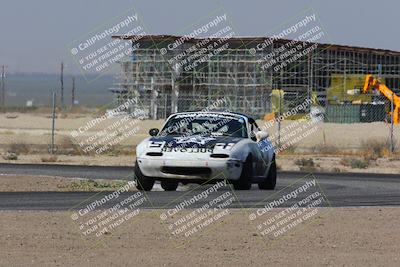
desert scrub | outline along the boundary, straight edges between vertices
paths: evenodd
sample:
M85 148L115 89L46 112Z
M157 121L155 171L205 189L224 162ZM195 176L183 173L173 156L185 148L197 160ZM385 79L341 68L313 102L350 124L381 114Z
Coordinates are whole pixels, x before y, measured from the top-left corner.
M283 154L288 155L295 154L297 149L297 145L295 144L285 144L281 147L284 149L280 152Z
M6 130L6 131L1 132L1 134L6 135L14 135L15 133L14 132L10 130Z
M351 167L353 169L363 169L368 168L368 167L370 163L371 162L367 159L363 158L364 159L352 158L343 158L340 163L345 166Z
M387 138L385 139L370 139L362 141L361 142L361 148L364 154L364 157L368 159L375 160L384 156L388 156L390 154L389 152L390 142Z
M8 160L16 160L18 159L18 155L16 153L8 151L9 152L7 152L2 155L3 159Z
M41 159L42 162L57 162L58 158L56 155L45 155L47 156L42 156Z
M334 155L340 154L340 150L337 147L330 145L319 144L313 147L312 148L312 152L316 154L333 155Z
M90 180L83 180L75 181L67 185L59 186L59 188L67 188L74 191L95 191L99 190L101 191L116 190L128 184L128 181L97 181L89 179Z
M73 155L82 155L83 153L83 152L78 144L69 136L61 136L57 152L60 154Z
M300 159L296 159L294 163L298 166L299 166L300 171L304 171L311 172L316 170L316 165L313 160L312 158L306 159L302 158Z
M15 142L8 145L7 150L8 152L18 154L16 155L23 154L29 154L31 151L30 146L27 144L23 142Z

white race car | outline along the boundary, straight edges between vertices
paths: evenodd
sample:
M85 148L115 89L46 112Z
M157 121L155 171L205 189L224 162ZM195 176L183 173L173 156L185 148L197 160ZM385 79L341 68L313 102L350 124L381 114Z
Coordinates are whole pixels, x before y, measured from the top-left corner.
M211 183L222 180L226 180L233 184L235 190L247 190L251 188L252 183L258 183L258 188L273 190L276 184L276 173L275 152L266 132L260 130L254 119L242 114L227 112L211 112L188 112L173 114L168 118L161 131L155 128L148 131L151 136L141 142L136 149L135 179L139 190L151 191L156 180L160 181L163 189L167 191L175 191L180 181L184 184L191 183Z

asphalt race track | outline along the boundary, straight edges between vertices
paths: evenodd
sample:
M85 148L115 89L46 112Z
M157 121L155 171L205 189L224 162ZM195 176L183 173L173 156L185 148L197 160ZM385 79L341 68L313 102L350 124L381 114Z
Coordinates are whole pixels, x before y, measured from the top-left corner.
M357 206L400 206L400 175L388 174L325 173L314 173L311 177L308 173L296 172L279 172L276 190L272 191L258 190L257 185L253 185L252 190L233 192L237 199L228 207L233 208L244 208L263 207L267 203L278 199L288 192L286 188L302 178L311 179L315 178L320 192L325 196L328 201L323 203L322 206L340 207ZM0 210L61 210L80 209L79 205L90 199L97 199L109 194L110 192L95 193L91 192L0 192ZM127 167L85 166L62 165L26 164L0 164L0 175L8 174L29 175L43 175L70 178L109 179L118 179L133 180L133 168ZM202 192L212 185L206 185L202 187L181 187L175 192L165 192L160 190L157 184L154 191L145 193L147 200L141 208L170 208L179 199L187 199ZM281 207L291 206L295 200L291 199L284 203ZM129 197L134 192L124 192L118 198ZM201 207L205 202L201 200L190 207ZM102 206L102 208L107 208L113 205L112 201ZM221 190L229 191L227 188Z

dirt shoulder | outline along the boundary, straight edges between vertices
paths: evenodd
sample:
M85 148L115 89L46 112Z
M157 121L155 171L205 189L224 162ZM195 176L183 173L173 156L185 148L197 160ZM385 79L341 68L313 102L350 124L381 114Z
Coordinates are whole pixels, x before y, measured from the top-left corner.
M292 232L286 237L273 241L263 240L249 223L244 211L234 210L214 229L193 241L182 240L186 245L178 249L171 240L171 236L160 223L159 216L162 211L145 210L130 221L114 230L99 246L93 247L93 243L83 240L76 226L72 223L69 212L0 212L1 229L0 234L0 266L142 266L310 266L399 266L400 260L398 252L400 248L398 220L400 216L400 208L330 208L328 212L323 213L303 226L301 230ZM270 213L279 212L274 210Z
M20 175L0 175L0 192L27 192L48 191L57 192L80 191L113 191L118 189L127 184L127 181L115 180L106 180L98 179L94 180L73 178L66 178L46 176ZM136 190L136 188L132 188L132 190Z
M51 164L74 165L99 166L134 166L135 160L135 156L131 155L120 155L116 156L100 155L93 156L85 155L57 155L54 161L49 160L44 162L42 158L50 158L50 154L30 154L26 155L20 154L22 155L18 155L18 160L6 160L2 157L0 157L0 163L30 164Z
M351 155L341 156L314 155L310 154L310 155L304 154L306 155L280 155L277 160L277 163L280 170L287 171L299 171L322 172L329 172L371 173L394 174L400 174L400 159L396 158L380 158L373 160L365 160L364 158Z

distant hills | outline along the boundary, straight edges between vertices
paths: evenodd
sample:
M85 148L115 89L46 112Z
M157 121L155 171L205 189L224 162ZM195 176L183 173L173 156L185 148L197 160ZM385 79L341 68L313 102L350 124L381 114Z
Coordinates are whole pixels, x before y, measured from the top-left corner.
M51 91L56 90L58 102L60 99L60 74L26 73L14 73L12 74L6 74L6 79L5 83L6 91L6 106L25 106L27 101L33 100L33 106L47 106L51 105ZM96 76L92 77L85 77L91 82L89 82L81 75L75 75L75 99L79 101L79 104L92 107L110 103L113 99L112 93L108 89L113 86L115 79L112 75L105 75L96 79ZM64 100L66 105L71 105L72 75L64 74Z

